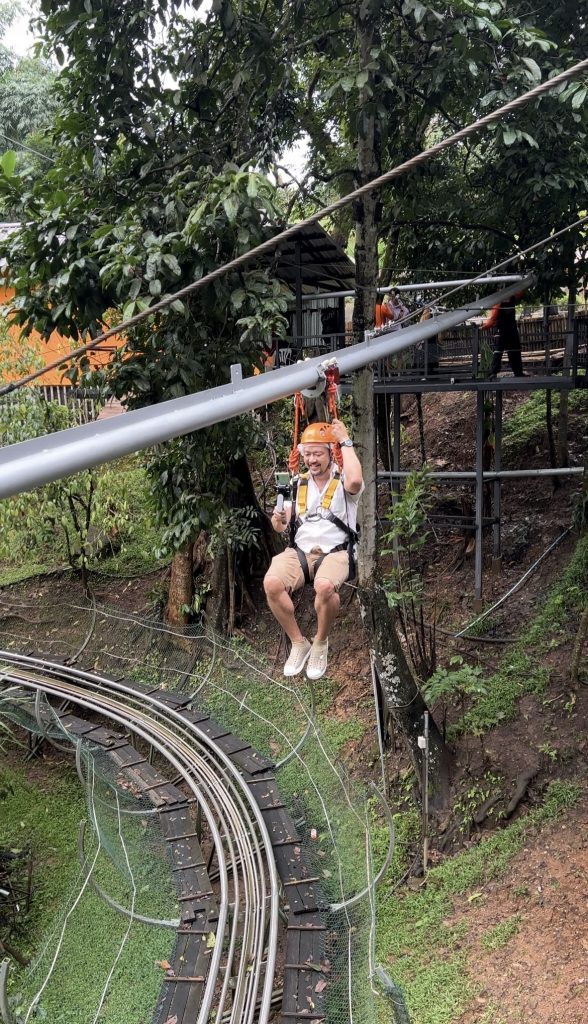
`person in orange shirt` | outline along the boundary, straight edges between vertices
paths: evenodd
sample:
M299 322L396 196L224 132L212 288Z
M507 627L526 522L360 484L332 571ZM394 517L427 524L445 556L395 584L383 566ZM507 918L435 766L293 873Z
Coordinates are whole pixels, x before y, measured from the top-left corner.
M488 379L495 379L501 368L502 356L506 352L511 369L516 377L525 376L522 366L521 345L516 316L516 302L524 293L520 293L497 304L492 309L489 317L481 326L482 330L493 330L493 351L492 362L489 370Z
M394 314L390 309L386 298L382 303L377 303L375 307L375 327L378 328L385 326L388 321L394 321Z

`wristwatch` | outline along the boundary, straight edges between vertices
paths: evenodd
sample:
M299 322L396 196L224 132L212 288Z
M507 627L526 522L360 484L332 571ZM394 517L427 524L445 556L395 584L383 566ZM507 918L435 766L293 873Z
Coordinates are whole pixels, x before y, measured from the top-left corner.
M352 439L348 438L340 442L340 447L353 447L354 443Z

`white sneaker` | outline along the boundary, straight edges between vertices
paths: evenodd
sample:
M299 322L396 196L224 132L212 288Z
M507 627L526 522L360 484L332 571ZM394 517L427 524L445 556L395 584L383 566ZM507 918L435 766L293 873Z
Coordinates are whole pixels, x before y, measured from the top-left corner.
M319 641L315 639L313 642L307 667L306 674L309 679L316 680L322 677L325 673L327 668L328 650L328 639L324 641Z
M302 641L293 643L291 649L290 654L284 666L283 673L285 677L292 677L298 675L304 667L311 653L311 644L305 637Z

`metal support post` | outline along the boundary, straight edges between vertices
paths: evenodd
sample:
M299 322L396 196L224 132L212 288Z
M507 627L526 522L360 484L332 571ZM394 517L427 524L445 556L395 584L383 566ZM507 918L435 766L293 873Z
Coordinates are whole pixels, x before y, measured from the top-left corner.
M483 472L484 408L486 392L478 391L476 398L476 471L475 506L475 581L474 610L478 612L482 610L482 569L483 551L482 547L483 539L483 489L484 485Z
M300 238L297 238L295 242L295 319L294 324L295 346L296 351L300 351L302 346L303 334L302 290L301 246Z
M400 466L401 425L401 395L398 393L394 393L393 398L393 454L394 470L398 473Z
M478 325L474 325L472 333L472 375L473 379L476 379L479 371L479 329Z
M549 376L551 372L551 358L550 349L549 326L549 305L543 305L543 319L542 317L545 361L545 365L546 375Z
M493 507L492 512L494 520L493 529L493 571L497 573L501 570L501 480L498 476L493 483ZM502 402L502 391L498 390L495 394L495 435L494 468L496 473L501 472L502 440L502 415L503 411Z
M393 461L394 469L398 472L400 465L401 427L401 395L396 393L393 396ZM399 482L395 482L392 487L392 504L394 505L398 499L400 492L400 486ZM398 542L395 535L393 539L394 561L395 566L398 566Z
M428 866L429 835L428 830L429 808L429 712L425 710L424 714L423 759L423 819L422 823L423 841L423 872L426 877Z

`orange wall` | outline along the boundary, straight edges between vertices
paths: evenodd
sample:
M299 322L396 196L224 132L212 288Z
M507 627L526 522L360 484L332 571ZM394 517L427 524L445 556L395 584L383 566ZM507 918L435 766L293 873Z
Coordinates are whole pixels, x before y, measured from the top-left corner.
M72 338L65 338L55 330L46 342L37 331L33 331L27 340L26 344L34 347L46 366L73 349L80 347L82 343ZM88 354L91 367L97 367L107 363L116 346L117 338L114 337L104 344L104 348ZM57 368L49 371L35 382L38 386L61 385L70 386L71 382L63 376L67 366L62 369ZM0 286L0 305L8 305L14 294L14 290ZM20 327L15 325L8 328L10 335L17 342L21 332ZM14 379L21 374L9 374L8 379Z

